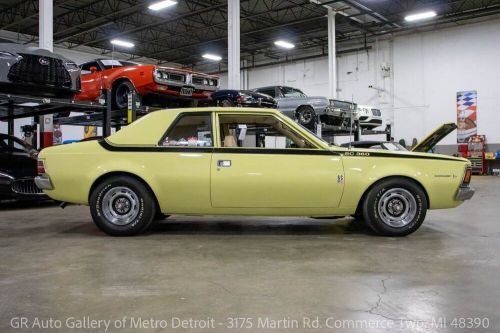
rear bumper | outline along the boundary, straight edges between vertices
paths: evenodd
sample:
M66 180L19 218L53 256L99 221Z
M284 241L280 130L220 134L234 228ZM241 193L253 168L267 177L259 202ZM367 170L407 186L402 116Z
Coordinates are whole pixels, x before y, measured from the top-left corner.
M458 201L463 201L468 200L472 198L475 192L475 188L471 187L460 187L458 190L456 195L455 196L455 200Z
M38 176L36 177L35 178L35 183L38 188L42 190L52 190L53 188L53 186L48 176Z

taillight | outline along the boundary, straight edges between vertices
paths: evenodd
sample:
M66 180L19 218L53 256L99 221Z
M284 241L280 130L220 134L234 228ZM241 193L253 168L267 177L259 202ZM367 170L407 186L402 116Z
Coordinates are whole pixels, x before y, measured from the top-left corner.
M45 174L45 168L44 161L42 160L38 160L37 163L37 171L38 175L42 175Z
M472 173L472 169L470 168L466 168L464 176L462 183L462 186L468 186L471 180Z

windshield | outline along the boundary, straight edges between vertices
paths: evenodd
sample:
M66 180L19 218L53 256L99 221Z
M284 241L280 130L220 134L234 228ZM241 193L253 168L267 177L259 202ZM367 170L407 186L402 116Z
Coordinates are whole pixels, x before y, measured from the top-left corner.
M127 66L131 66L138 65L135 63L126 61L118 60L104 59L106 60L101 60L102 64L104 65L105 69L109 69L119 67Z
M331 146L336 146L335 144L331 143L329 143L320 137L314 132L302 125L298 122L296 121L295 123L302 128L306 130L310 133L316 138L322 142L326 145Z
M295 88L287 87L281 87L281 91L284 97L308 97L300 90Z

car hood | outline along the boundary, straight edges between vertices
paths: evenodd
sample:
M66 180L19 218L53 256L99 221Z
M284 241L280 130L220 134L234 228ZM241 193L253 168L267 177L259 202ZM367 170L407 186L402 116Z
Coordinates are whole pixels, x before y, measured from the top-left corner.
M457 125L454 123L445 123L439 127L435 130L419 143L410 150L413 152L428 152L433 148L445 137L457 128Z
M275 99L269 95L253 91L249 90L242 90L241 92L248 95L252 96L254 98L258 99L260 98L264 100L275 101Z

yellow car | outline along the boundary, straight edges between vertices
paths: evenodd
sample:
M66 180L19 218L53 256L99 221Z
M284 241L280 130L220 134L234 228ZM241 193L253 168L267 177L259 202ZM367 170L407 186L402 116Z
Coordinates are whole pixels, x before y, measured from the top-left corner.
M58 146L45 149L39 154L39 176L36 180L37 185L54 200L90 206L92 217L99 228L110 235L134 235L146 230L159 215L174 214L331 217L351 215L359 217L377 234L392 236L403 236L414 232L423 222L427 209L452 208L471 198L475 190L469 186L471 174L470 163L465 159L433 154L331 146L276 110L247 108L195 108L159 111L150 114L105 139Z

